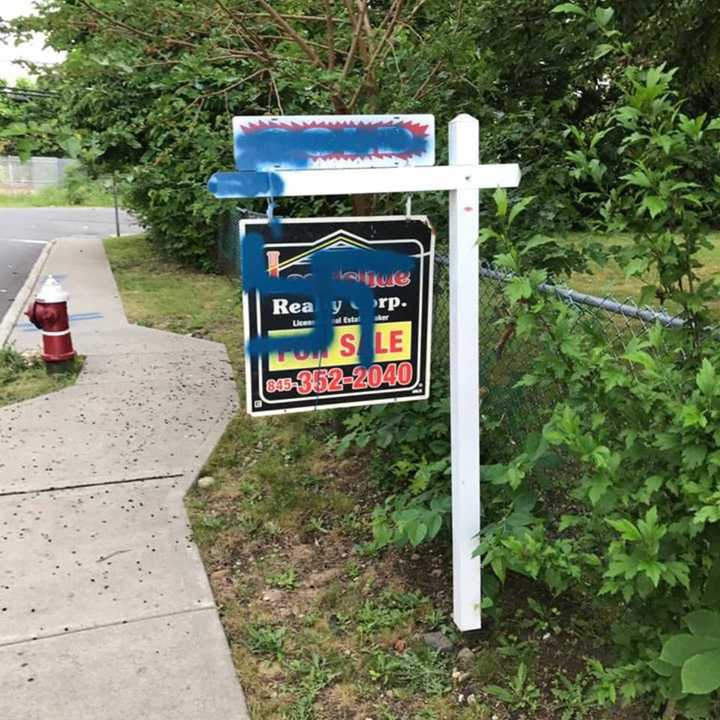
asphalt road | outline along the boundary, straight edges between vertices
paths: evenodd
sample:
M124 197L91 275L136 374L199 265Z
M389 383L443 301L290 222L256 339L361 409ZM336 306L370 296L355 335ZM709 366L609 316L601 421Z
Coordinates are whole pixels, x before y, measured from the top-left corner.
M106 237L115 234L114 210L110 208L0 208L0 321L5 316L17 293L22 287L44 245L53 238L73 235L82 235ZM120 212L120 233L132 232L138 229L126 213Z

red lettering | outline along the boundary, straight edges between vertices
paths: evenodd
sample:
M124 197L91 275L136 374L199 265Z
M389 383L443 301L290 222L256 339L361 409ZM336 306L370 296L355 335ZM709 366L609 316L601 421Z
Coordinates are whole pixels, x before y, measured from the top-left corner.
M386 347L383 347L383 335L382 331L376 331L375 336L375 355L387 354L388 350Z
M344 280L358 282L367 285L370 289L377 288L405 287L411 283L412 273L409 272L397 271L389 275L385 275L377 274L372 271L349 271L337 273L334 277Z
M401 352L403 349L403 330L394 330L390 332L390 352L393 353Z
M280 251L266 251L266 255L268 267L268 273L270 277L277 278L279 277L279 267Z
M354 339L354 335L351 333L346 333L342 335L341 334L339 342L341 348L340 353L341 357L350 357L355 355Z

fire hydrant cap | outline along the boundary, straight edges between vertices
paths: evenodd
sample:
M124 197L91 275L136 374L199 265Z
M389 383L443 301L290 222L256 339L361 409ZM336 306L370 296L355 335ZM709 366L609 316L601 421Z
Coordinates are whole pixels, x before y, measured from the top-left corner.
M68 301L68 293L65 292L62 287L52 276L48 276L41 288L36 298L37 302L44 303L60 303Z

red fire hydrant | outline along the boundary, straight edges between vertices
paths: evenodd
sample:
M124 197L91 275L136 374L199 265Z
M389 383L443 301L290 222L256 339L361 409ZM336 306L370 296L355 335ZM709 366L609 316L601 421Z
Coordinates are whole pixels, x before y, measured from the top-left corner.
M25 313L33 324L42 331L43 341L43 349L42 358L47 363L64 363L74 358L76 354L73 347L67 309L68 294L63 290L61 286L52 276L48 276L41 288L35 300L27 309Z

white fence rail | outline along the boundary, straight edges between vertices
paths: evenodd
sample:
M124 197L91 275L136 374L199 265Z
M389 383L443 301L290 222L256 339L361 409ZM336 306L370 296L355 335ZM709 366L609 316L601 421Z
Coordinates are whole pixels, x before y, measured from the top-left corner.
M57 186L61 184L68 168L78 161L65 158L45 157L33 157L23 164L18 156L0 156L0 191L21 192L29 192L53 185Z

